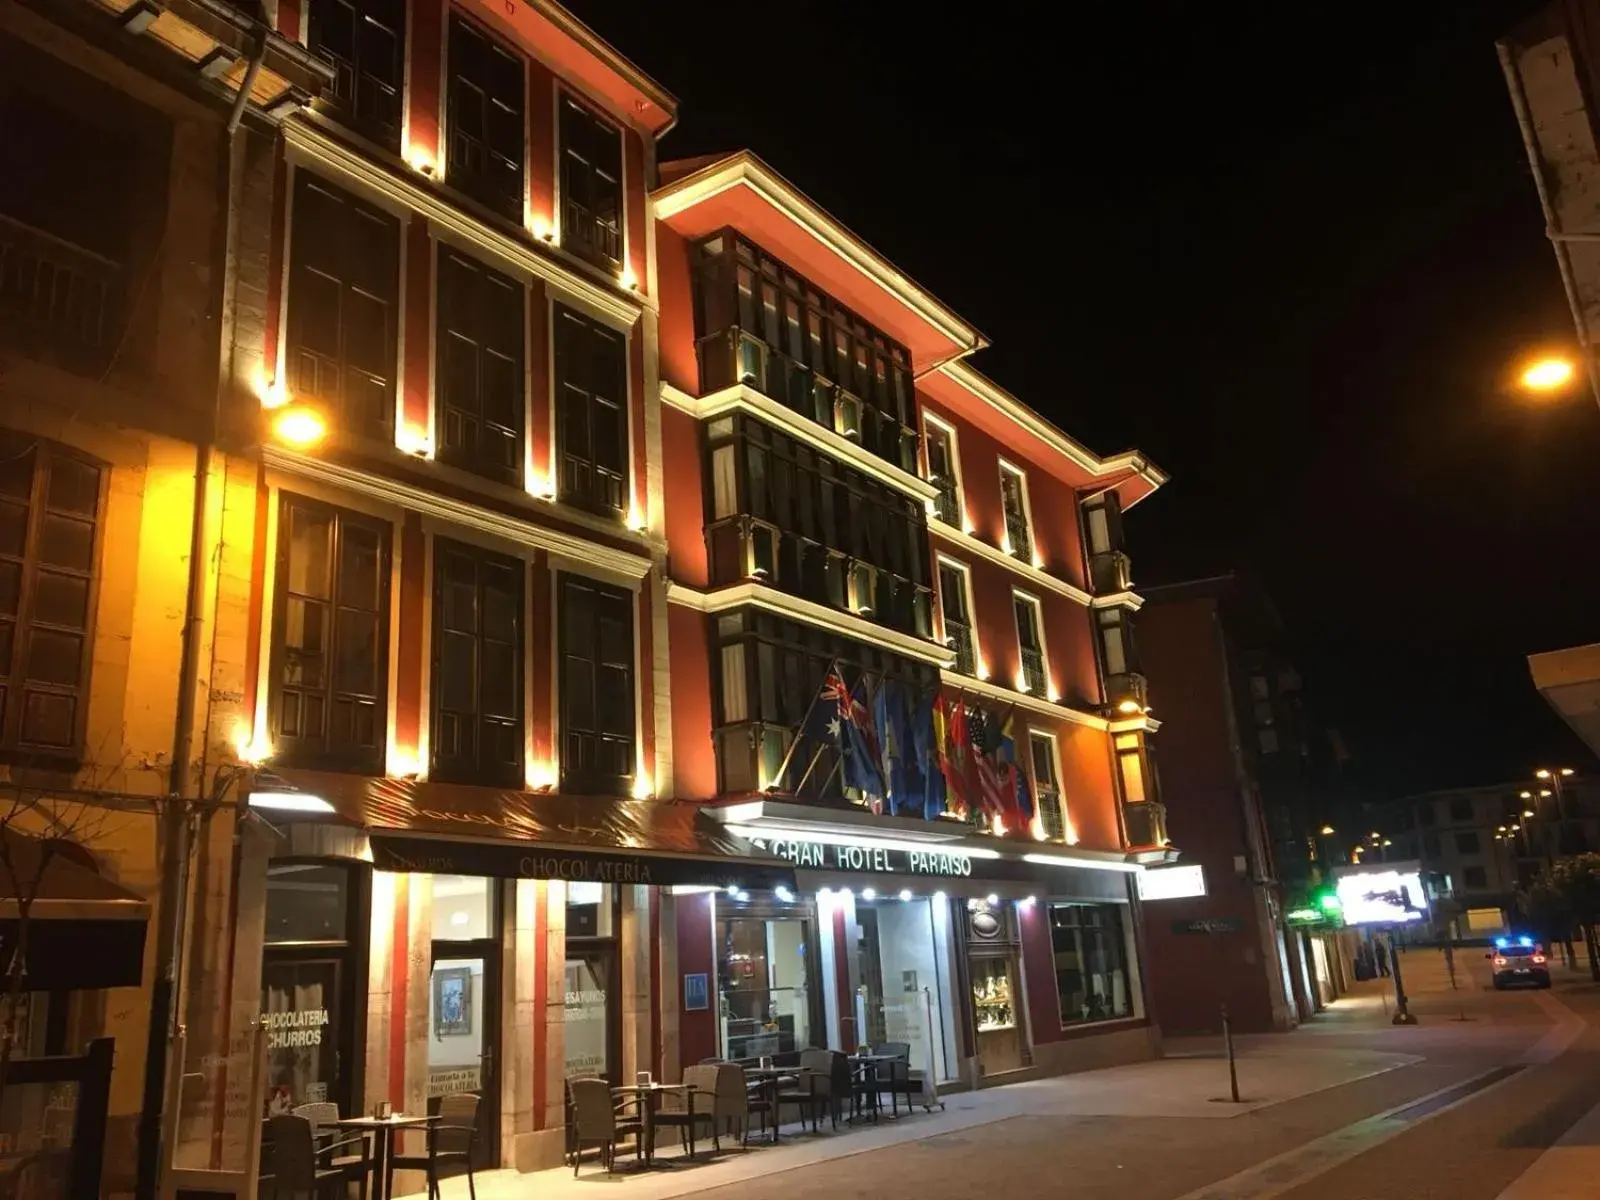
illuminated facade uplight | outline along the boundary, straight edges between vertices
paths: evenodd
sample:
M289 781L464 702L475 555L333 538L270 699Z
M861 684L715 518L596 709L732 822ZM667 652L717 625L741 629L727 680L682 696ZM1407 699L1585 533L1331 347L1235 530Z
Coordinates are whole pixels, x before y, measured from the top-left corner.
M625 266L622 270L619 277L619 281L622 287L631 290L636 290L638 286L638 278L631 266Z
M400 425L396 433L396 445L403 453L431 459L433 452L432 439L424 429L408 422Z
M1521 374L1520 381L1525 389L1535 392L1551 392L1565 387L1574 378L1575 370L1572 361L1562 358L1551 357L1538 360L1528 365Z
M642 767L637 767L635 775L635 779L632 791L633 798L637 800L648 800L654 796L653 784L649 772Z
M1124 699L1117 704L1117 711L1126 715L1136 715L1142 711L1138 703L1131 699Z
M259 766L271 758L273 753L272 744L266 738L256 736L252 728L246 723L242 721L236 725L232 740L235 754L241 762L251 766Z
M272 432L277 439L291 446L302 448L310 447L321 441L326 434L326 425L320 413L306 405L292 404L277 411L272 422Z
M530 759L525 769L525 780L529 789L535 791L551 791L556 785L556 772L553 764L547 760Z

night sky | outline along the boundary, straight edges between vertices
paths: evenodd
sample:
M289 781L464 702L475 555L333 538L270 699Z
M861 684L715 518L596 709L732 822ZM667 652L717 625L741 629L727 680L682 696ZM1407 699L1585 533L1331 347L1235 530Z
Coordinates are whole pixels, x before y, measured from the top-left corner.
M1542 761L1596 766L1531 688L1525 654L1600 639L1600 410L1586 390L1535 408L1506 392L1507 369L1532 347L1572 345L1572 327L1493 43L1530 3L1352 3L1295 11L1276 5L1010 5L993 1L964 10L898 0L643 5L573 1L574 10L681 99L681 124L660 146L663 159L750 147L993 340L974 364L1098 452L1138 446L1173 478L1128 518L1136 582L1150 584L1243 568L1258 574L1279 604L1317 717L1341 731L1365 798L1517 777Z

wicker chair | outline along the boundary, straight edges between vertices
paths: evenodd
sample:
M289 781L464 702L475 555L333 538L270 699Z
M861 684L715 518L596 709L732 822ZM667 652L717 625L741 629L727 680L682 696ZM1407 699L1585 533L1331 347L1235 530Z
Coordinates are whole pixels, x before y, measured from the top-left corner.
M345 1169L322 1165L318 1160L348 1146L365 1145L364 1139L359 1137L318 1147L315 1141L312 1123L304 1116L285 1114L269 1118L265 1137L271 1143L267 1161L273 1199L303 1196L313 1200L324 1187L346 1184L348 1177ZM360 1196L367 1200L367 1175L360 1177Z
M620 1139L631 1134L636 1137L636 1158L642 1153L643 1123L636 1098L625 1100L619 1105L614 1106L609 1084L604 1080L595 1078L574 1078L567 1083L572 1104L574 1161L574 1177L578 1175L582 1150L587 1144L600 1148L602 1163L608 1173L614 1169L616 1146ZM635 1106L634 1116L618 1119L630 1103Z
M471 1157L476 1137L476 1123L480 1100L478 1094L460 1093L441 1097L438 1106L439 1120L426 1127L426 1149L424 1155L396 1156L390 1162L391 1169L420 1169L426 1173L430 1200L440 1200L440 1167L463 1166L467 1175L471 1200L476 1200L472 1161Z
M709 1064L687 1067L683 1073L684 1089L664 1092L661 1106L653 1118L653 1127L658 1130L664 1126L679 1128L681 1147L686 1154L693 1156L696 1130L703 1126L711 1129L714 1151L720 1151L720 1140L715 1113L718 1068Z
M341 1140L344 1131L339 1128L340 1112L337 1104L325 1101L301 1104L292 1110L293 1115L306 1118L311 1124L314 1143L320 1146L330 1144L348 1145L351 1139L346 1137ZM333 1169L344 1169L351 1182L364 1182L372 1166L367 1140L363 1136L355 1139L359 1147L359 1153L333 1158L324 1165Z

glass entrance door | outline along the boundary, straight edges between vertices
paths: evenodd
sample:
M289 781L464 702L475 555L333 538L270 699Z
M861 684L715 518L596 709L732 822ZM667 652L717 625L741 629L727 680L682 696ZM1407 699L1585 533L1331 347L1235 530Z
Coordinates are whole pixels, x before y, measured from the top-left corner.
M566 1076L601 1076L615 1084L620 1082L614 1033L618 1027L611 1017L615 1000L615 955L609 944L597 943L581 946L569 942L565 972L564 1038Z
M440 1097L467 1092L479 1096L474 1144L474 1169L499 1166L499 1077L501 1057L500 971L501 951L494 881L482 878L433 876L434 933L429 994L428 1084L429 1111L436 1111Z

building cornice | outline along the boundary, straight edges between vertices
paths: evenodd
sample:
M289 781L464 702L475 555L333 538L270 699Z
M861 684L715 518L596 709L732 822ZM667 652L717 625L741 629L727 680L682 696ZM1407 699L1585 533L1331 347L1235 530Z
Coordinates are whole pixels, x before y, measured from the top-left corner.
M1137 451L1128 451L1102 458L1086 448L965 362L955 361L940 366L939 370L970 393L1028 431L1097 479L1114 484L1126 478L1139 478L1152 491L1167 482L1168 476Z
M664 222L731 188L744 186L795 224L811 235L959 348L961 354L970 353L987 345L987 339L899 270L748 150L743 150L705 166L652 192L655 216Z
M1087 607L1095 600L1089 593L1037 567L1018 559L1002 550L931 515L928 520L929 530L955 547L967 550L991 562L1009 569L1034 585L1067 597Z
M941 683L944 688L970 693L1001 704L1015 704L1019 709L1056 720L1061 720L1106 732L1111 727L1105 718L1006 687L988 680L984 680L949 669L941 669Z
M357 493L381 502L478 531L517 545L544 550L563 560L633 580L644 579L653 564L648 553L635 553L577 537L529 521L448 497L395 479L272 446L263 446L262 459L268 468Z
M667 121L650 129L657 140L671 130L677 121L678 102L675 96L610 45L563 6L550 0L524 0L530 7L550 21L560 31L636 89L642 97L666 115Z
M292 157L312 163L364 191L384 196L389 202L421 215L444 233L492 256L518 275L544 281L622 328L630 328L648 306L639 296L606 286L558 263L540 251L458 209L430 187L418 183L360 154L318 127L314 121L299 117L284 122L285 139Z
M702 420L737 411L757 417L816 449L845 462L882 483L926 504L939 493L934 485L886 461L855 442L797 414L761 392L744 384L736 384L696 399L664 380L661 385L662 402Z
M1145 602L1145 598L1130 590L1108 593L1094 596L1090 602L1093 608L1109 608L1120 607L1135 611L1141 608Z
M914 658L944 668L954 663L953 652L933 642L878 625L857 615L797 597L762 584L746 583L705 592L677 583L668 583L667 602L709 613L716 613L739 607L757 607L882 648L905 657Z

